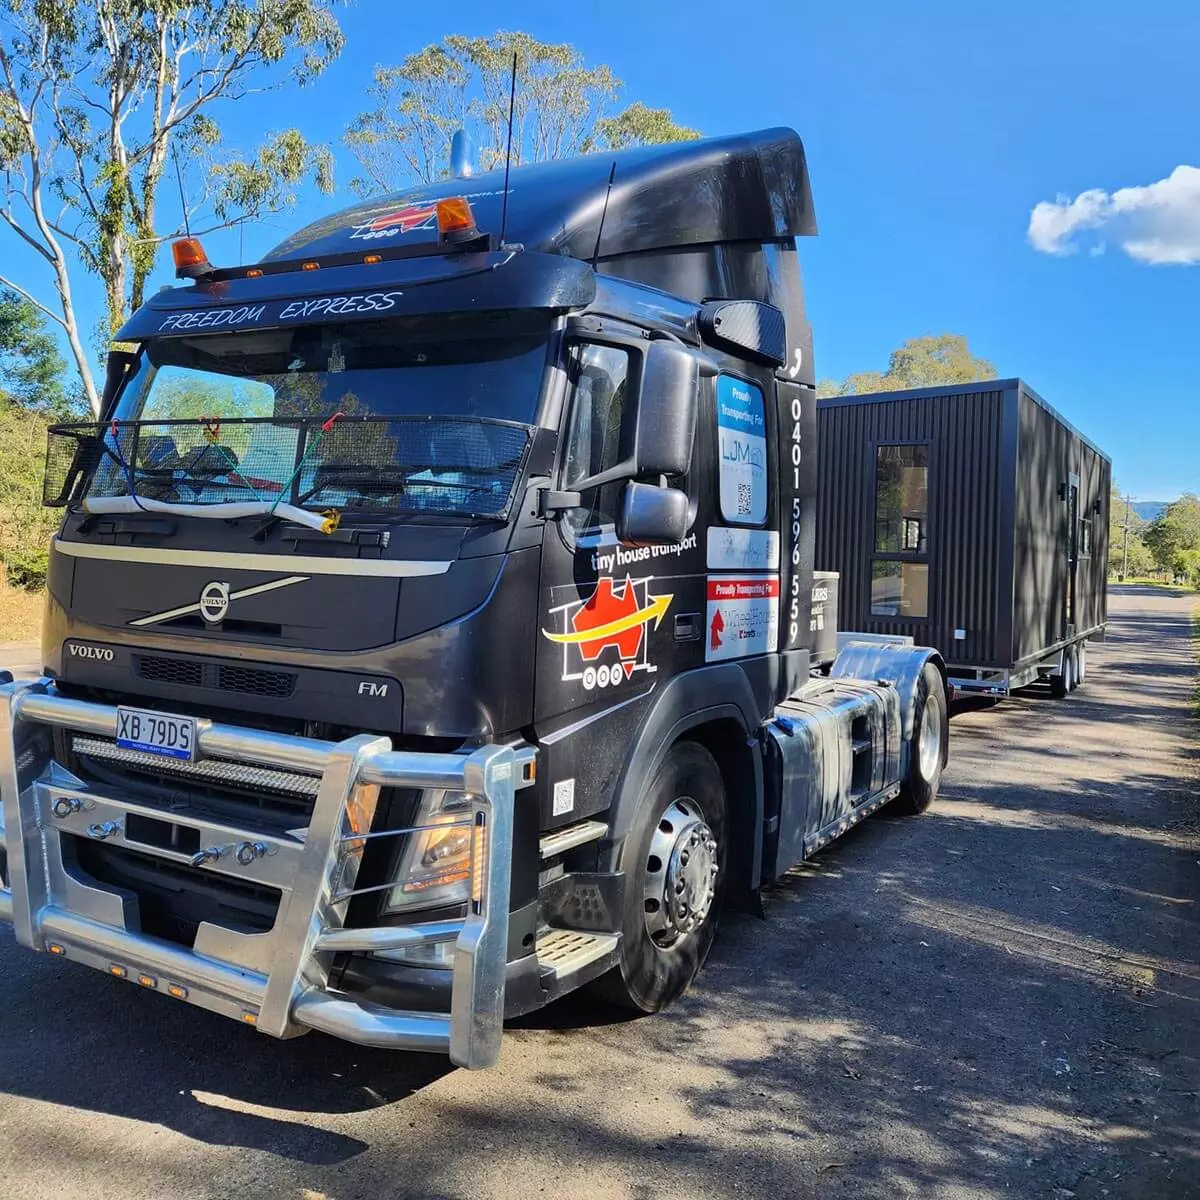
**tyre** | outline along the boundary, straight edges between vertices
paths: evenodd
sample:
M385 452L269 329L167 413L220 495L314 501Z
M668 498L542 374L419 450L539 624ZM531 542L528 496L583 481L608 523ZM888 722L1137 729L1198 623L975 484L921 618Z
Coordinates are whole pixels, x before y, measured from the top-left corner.
M936 796L947 755L949 730L948 713L944 683L941 674L933 663L926 663L917 684L913 722L913 737L909 758L909 769L896 804L900 811L916 814L926 811Z
M719 768L710 754L696 743L683 741L672 747L643 795L622 849L619 868L627 878L619 963L591 986L592 991L610 1004L644 1013L657 1012L687 990L707 956L714 936L725 881L727 828L725 789Z
M1087 643L1082 641L1077 644L1076 650L1077 650L1075 670L1075 685L1077 688L1083 685L1086 679L1086 671Z
M1063 699L1073 688L1073 667L1072 658L1069 648L1065 648L1062 657L1062 665L1059 674L1050 676L1050 685L1051 695L1057 699Z
M1080 673L1080 643L1070 646L1070 656L1071 672L1069 686L1069 690L1073 692L1079 688L1081 682Z

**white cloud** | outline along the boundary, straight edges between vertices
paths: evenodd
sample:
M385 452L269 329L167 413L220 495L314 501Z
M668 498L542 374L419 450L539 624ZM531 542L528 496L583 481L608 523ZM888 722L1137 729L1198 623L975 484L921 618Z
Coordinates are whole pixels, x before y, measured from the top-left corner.
M1106 238L1116 243L1128 256L1142 263L1188 265L1200 264L1200 168L1181 164L1166 178L1148 185L1121 188L1111 194L1101 189L1088 189L1072 200L1064 195L1037 204L1032 211L1026 237L1032 246L1043 253L1062 256L1076 253L1089 231L1103 230ZM1093 257L1104 252L1105 241L1098 237L1088 248Z

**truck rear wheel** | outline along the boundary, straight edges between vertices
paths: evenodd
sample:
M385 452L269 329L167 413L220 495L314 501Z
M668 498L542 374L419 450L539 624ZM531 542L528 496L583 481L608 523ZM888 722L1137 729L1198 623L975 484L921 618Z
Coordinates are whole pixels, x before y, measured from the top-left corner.
M948 710L944 683L941 674L933 663L926 663L918 680L914 709L912 745L910 749L908 777L902 784L898 803L899 810L914 814L924 812L936 797L945 760L949 737Z
M590 986L597 995L616 1006L647 1013L661 1010L687 990L707 956L713 940L724 882L726 851L726 806L723 779L715 761L703 747L687 741L673 745L643 796L624 844L619 865L627 880L619 964Z

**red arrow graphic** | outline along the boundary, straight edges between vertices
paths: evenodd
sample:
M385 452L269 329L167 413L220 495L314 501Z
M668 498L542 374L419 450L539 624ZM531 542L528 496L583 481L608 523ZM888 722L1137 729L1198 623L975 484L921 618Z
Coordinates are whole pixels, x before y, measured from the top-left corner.
M710 649L715 650L719 648L722 644L721 633L725 628L725 624L720 610L718 609L715 613L710 626Z

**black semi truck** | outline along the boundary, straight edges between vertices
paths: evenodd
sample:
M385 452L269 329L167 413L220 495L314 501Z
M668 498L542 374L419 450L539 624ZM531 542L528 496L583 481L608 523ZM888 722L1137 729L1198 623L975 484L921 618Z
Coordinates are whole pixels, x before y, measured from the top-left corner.
M844 644L827 675L814 674L812 618L815 408L811 348L794 237L816 232L803 146L791 130L778 130L458 178L353 207L300 230L254 266L218 270L190 238L173 247L182 286L157 293L119 333L98 422L55 427L47 454L46 502L65 508L51 551L42 679L4 683L0 714L0 910L20 942L284 1037L314 1029L376 1047L441 1051L470 1068L495 1063L504 1022L586 983L633 1010L657 1011L688 987L708 952L720 907L753 904L759 888L892 799L918 812L933 800L948 749L945 667L936 651L880 641Z

